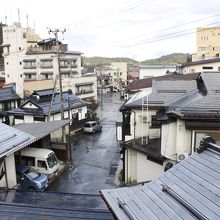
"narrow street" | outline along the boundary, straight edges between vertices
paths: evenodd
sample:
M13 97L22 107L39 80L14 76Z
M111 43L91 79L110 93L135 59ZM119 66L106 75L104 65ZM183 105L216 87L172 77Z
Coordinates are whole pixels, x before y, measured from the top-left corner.
M80 132L71 138L72 152L72 158L73 160L70 167L53 182L49 187L48 191L61 192L68 193L91 194L97 195L101 189L111 188L115 187L115 173L119 160L120 152L119 144L116 140L116 132L115 121L121 121L121 113L119 112L119 108L123 103L118 93L114 93L112 94L103 94L103 106L100 105L97 111L97 115L100 119L102 126L102 132L98 132L94 134L89 134ZM98 101L101 101L100 96Z

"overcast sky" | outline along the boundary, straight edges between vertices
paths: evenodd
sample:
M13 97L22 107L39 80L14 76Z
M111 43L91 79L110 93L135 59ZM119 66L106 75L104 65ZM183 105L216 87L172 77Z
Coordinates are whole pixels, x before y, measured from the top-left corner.
M28 15L28 24L43 38L49 38L47 27L52 29L58 28L67 30L64 36L60 35L60 40L69 44L69 50L77 50L83 52L85 56L129 57L140 61L155 58L175 52L190 53L194 53L196 49L196 44L195 37L196 27L205 26L220 26L220 0L120 0L65 0L61 1L43 0L1 0L0 15L0 20L4 23L7 15L7 25L18 20L18 8L20 12L20 20L23 27L27 27L27 13Z

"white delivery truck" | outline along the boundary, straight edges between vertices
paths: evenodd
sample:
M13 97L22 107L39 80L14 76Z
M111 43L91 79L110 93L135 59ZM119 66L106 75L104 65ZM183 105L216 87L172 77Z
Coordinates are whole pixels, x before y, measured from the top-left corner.
M24 164L29 166L33 168L39 172L45 174L50 178L57 174L59 167L59 162L55 154L52 150L47 149L37 148L36 148L29 147L25 148L20 151L21 159L21 164Z

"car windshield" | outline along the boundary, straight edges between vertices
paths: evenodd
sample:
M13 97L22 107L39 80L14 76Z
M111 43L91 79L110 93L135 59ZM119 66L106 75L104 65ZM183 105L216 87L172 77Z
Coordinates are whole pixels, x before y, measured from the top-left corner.
M87 123L83 126L86 127L90 127L92 126L88 123Z
M39 177L40 175L41 174L32 168L30 166L25 172L26 175L31 179L35 179Z
M56 155L52 152L53 153L50 153L47 159L47 161L49 168L53 168L58 162Z

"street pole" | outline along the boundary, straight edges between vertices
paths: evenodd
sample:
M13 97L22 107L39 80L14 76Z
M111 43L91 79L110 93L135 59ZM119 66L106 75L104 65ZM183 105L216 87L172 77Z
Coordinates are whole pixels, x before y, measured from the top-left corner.
M57 54L58 70L59 84L60 94L61 110L61 120L64 120L64 106L63 99L62 84L62 80L60 66L60 59L59 48L58 33L63 33L67 30L65 29L61 31L59 29L55 29L53 30L49 29L49 33L53 33L55 36L57 51L56 50ZM62 127L62 136L64 142L65 140L65 127Z

